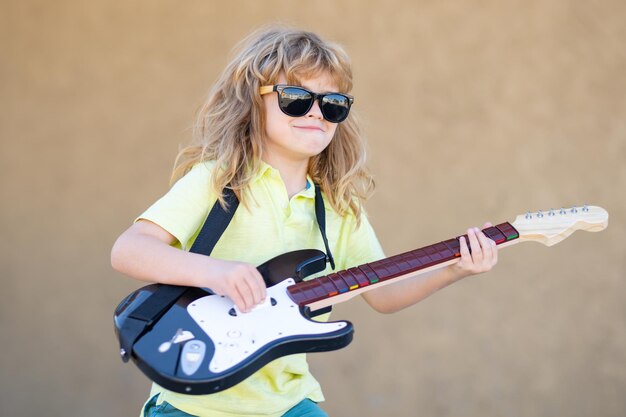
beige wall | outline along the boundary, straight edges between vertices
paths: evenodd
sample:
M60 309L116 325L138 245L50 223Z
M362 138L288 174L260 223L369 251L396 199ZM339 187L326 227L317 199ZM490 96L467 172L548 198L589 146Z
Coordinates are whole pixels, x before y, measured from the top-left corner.
M1 151L0 330L0 416L135 416L148 391L148 380L134 367L119 361L112 325L112 309L123 296L140 285L110 270L109 251L116 236L148 205L166 191L169 172L179 144L187 141L194 111L226 62L229 49L255 26L274 21L296 24L343 43L354 60L356 108L362 113L370 143L371 167L380 185L367 210L389 255L459 234L468 226L510 220L524 211L586 203L604 206L611 214L611 226L601 234L579 233L551 249L530 243L503 251L496 271L464 281L397 315L379 316L357 300L337 307L335 317L353 320L357 329L354 343L342 351L311 356L312 367L326 389L326 409L333 416L423 415L428 416L622 416L626 414L626 247L624 237L626 170L626 7L623 1L573 1L377 2L373 1L269 2L166 1L106 2L13 0L0 5L0 117Z

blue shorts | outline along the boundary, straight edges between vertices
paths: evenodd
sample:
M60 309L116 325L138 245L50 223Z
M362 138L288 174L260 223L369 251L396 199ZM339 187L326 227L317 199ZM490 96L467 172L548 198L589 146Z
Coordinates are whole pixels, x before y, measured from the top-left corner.
M164 401L160 404L156 405L158 394L151 398L144 408L143 413L143 417L159 417L163 416L172 417L195 417L176 408ZM309 399L305 399L289 410L282 417L329 417L316 403Z

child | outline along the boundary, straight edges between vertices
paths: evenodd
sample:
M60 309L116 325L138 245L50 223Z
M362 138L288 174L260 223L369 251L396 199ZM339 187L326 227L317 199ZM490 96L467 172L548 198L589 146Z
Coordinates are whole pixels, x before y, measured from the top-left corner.
M115 269L139 280L209 288L215 293L230 297L240 310L247 311L265 299L265 284L255 266L282 253L300 249L326 249L315 216L315 183L320 185L324 201L328 243L336 262L335 271L384 258L384 254L361 206L373 188L373 182L365 167L365 148L351 106L352 73L347 55L338 45L324 41L315 34L286 28L273 27L255 32L243 41L237 54L216 83L200 112L194 132L196 143L179 152L172 180L178 180L168 193L141 215L135 223L118 238L112 250L112 264ZM143 415L197 416L326 416L316 404L324 399L319 385L309 371L304 353L276 359L234 387L215 394L194 396L174 393L154 384ZM490 270L497 261L496 245L475 227L468 230L468 242L461 238L461 260L454 265L367 292L362 296L375 310L388 314L411 305L463 277ZM224 204L222 189L231 187L241 203L227 229L209 256L187 252L214 203Z

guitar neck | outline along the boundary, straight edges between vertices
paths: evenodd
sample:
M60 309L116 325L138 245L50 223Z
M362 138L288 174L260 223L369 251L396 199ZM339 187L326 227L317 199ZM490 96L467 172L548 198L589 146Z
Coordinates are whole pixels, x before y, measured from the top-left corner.
M453 264L460 259L460 247L459 238L454 238L370 263L368 263L290 286L286 289L291 299L300 306L308 306L312 311L345 301L361 293L392 283ZM506 222L483 230L486 236L493 240L500 246L509 246L519 240L519 233L510 223Z

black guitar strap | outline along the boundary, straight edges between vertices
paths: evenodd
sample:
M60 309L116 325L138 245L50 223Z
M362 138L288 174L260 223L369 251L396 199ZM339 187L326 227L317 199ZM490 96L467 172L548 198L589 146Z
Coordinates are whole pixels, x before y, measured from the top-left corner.
M120 348L120 354L123 361L128 362L134 343L181 297L188 287L163 284L158 284L157 290L131 312L124 322L119 332ZM232 189L224 188L223 193L228 209L224 209L218 202L214 204L190 250L194 253L209 255L230 223L239 205L239 201ZM327 260L334 270L335 264L329 246L325 230L325 213L324 204L319 185L315 183L315 207L316 217L327 253Z
M190 250L190 252L201 254L210 255L213 249L226 229L233 217L239 205L239 201L233 190L229 188L224 188L223 193L228 209L226 210L217 201L213 206L199 233Z
M330 250L328 241L325 230L326 225L325 222L325 208L323 198L321 192L320 186L315 182L315 208L316 218L322 237L325 247L327 256L327 260L330 264L332 269L335 270L335 264L334 259Z

